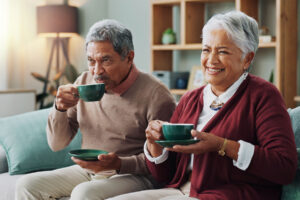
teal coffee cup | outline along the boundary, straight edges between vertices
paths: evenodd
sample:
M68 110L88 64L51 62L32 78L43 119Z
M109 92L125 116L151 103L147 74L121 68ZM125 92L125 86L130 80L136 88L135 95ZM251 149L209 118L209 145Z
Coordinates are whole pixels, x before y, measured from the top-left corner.
M98 101L103 97L105 90L105 84L103 83L98 83L96 84L78 85L77 87L79 95L79 98L87 102Z
M167 124L163 124L162 127L163 135L166 140L185 140L190 139L192 138L191 131L194 127L194 125L192 124L179 124L165 123Z

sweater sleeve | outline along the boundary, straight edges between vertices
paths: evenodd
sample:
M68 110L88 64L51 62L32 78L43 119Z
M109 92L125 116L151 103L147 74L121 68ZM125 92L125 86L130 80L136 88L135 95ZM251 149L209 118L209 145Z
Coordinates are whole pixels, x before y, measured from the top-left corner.
M141 154L130 156L124 157L120 157L121 161L121 168L119 172L121 174L125 174L129 173L136 174L148 174L149 172L147 168L146 166L145 168L145 158L144 153L139 153Z
M172 114L176 106L174 99L171 93L164 86L160 85L157 85L159 86L153 89L151 96L150 94L151 99L149 99L149 104L147 114L147 121L149 122L152 120L156 120L169 121ZM120 157L121 161L121 168L119 173L122 174L126 173L139 174L149 174L148 168L147 168L145 160L145 156L144 153L140 153L142 154L124 157Z
M152 175L155 179L157 181L162 184L166 184L170 182L174 176L175 172L175 167L174 167L176 164L176 159L177 153L173 152L169 152L169 155L166 161L159 164L154 164L156 163L152 162L146 158L146 160L147 166ZM186 94L181 99L172 116L170 120L170 121L174 123L178 121L180 116L180 114L183 108Z
M71 108L64 112L57 111L54 105L53 107L49 114L48 118L48 122L46 130L48 143L50 147L53 151L58 151L66 147L72 140L76 134L78 130L79 125L78 124L76 114L76 107Z
M252 174L272 182L279 184L287 184L292 181L296 172L297 164L297 155L293 132L292 130L290 118L288 114L284 103L278 91L274 88L272 91L264 90L264 94L260 94L263 96L257 104L255 113L256 133L258 144L255 144L255 149L253 157L249 167L247 171Z

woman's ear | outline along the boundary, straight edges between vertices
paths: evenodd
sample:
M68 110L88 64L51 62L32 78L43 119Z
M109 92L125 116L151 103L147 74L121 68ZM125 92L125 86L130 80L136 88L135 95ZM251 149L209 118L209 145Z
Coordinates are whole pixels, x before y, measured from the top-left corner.
M244 59L243 68L245 71L248 69L253 59L255 54L253 53L255 52L251 52L247 54Z

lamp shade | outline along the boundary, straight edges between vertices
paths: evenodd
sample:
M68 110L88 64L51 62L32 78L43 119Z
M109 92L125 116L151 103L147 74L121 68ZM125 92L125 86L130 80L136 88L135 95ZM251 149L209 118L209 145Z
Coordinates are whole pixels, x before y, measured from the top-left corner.
M78 33L78 11L77 7L74 7L66 5L47 5L45 6L38 6L37 9L37 33Z

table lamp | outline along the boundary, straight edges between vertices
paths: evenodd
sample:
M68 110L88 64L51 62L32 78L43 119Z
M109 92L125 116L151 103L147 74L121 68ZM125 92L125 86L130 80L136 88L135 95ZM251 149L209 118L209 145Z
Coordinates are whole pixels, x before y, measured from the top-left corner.
M77 7L70 6L66 4L61 5L53 5L37 6L37 33L42 36L49 37L54 37L51 50L48 64L47 69L46 76L41 78L36 77L40 75L36 73L32 73L33 76L39 80L44 79L44 84L43 91L41 95L41 101L40 108L43 108L44 98L46 96L47 88L49 80L50 71L52 63L54 52L56 48L56 74L60 74L59 63L59 58L60 46L61 44L63 54L66 61L67 65L70 65L67 49L65 46L64 40L66 40L62 38L69 38L73 34L78 32L78 11ZM54 78L56 83L56 90L59 85L59 78Z

